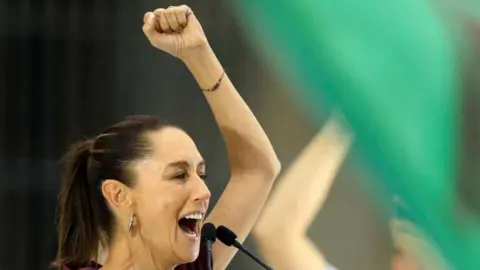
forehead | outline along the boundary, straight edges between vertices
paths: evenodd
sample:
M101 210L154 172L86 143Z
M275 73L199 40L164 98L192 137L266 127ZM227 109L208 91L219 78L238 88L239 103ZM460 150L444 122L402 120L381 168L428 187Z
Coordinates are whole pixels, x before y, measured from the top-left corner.
M179 128L173 127L167 127L157 131L147 134L148 139L150 140L153 148L153 157L164 162L172 162L180 160L196 163L202 160L202 158L194 142L188 134Z

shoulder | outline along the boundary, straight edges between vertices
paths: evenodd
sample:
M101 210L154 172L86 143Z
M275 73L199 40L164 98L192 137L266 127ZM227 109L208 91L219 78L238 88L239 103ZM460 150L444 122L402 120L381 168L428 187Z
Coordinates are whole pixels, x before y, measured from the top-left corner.
M208 253L207 255L206 247L202 243L200 247L200 252L198 257L194 262L182 265L177 266L174 270L209 270L207 260Z

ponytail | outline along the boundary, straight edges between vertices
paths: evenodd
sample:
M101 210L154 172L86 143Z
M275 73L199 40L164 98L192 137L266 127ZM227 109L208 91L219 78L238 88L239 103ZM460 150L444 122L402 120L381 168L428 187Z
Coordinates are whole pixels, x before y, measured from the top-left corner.
M93 196L88 177L88 167L90 156L90 150L93 144L93 140L88 140L75 144L65 156L62 161L65 167L65 173L58 199L57 219L58 241L58 249L55 264L58 270L62 269L62 264L67 264L71 267L80 267L90 263L92 258L96 258L98 251L98 246L100 239L100 234L97 217L97 208L94 204Z

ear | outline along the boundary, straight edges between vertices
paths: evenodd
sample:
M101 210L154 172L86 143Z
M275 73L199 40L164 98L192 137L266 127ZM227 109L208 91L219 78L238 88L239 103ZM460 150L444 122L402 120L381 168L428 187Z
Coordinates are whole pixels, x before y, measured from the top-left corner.
M112 207L121 211L124 211L131 208L133 204L133 195L131 189L122 183L116 180L108 179L102 183L102 193L111 206Z

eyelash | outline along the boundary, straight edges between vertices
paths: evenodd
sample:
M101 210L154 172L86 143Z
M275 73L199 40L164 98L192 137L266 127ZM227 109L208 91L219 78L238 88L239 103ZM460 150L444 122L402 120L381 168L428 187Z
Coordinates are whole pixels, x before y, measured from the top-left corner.
M183 179L188 178L188 174L185 172L181 172L183 173L177 174L178 175L174 176L174 179L180 179L185 180ZM204 180L208 179L207 178L207 174L199 174L199 177Z

